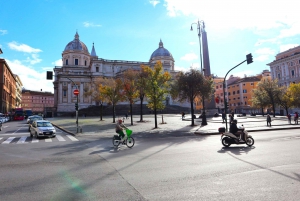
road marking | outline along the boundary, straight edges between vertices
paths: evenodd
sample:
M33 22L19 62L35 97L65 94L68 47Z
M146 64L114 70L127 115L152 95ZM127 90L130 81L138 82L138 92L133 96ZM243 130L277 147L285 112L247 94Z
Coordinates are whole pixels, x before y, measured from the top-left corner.
M7 140L2 143L3 144L9 144L13 139L14 141L15 137L9 137Z
M1 136L0 141L2 138Z
M39 140L35 138L32 138L31 142L34 143L40 142L39 141Z
M56 135L56 138L60 141L67 141L60 135Z
M67 137L73 141L77 141L79 140L74 137L70 135L66 135Z
M27 137L28 136L22 136L17 143L18 144L23 143L28 143L26 142L25 142Z
M51 138L47 138L46 140L45 138L45 142L52 142L52 139Z

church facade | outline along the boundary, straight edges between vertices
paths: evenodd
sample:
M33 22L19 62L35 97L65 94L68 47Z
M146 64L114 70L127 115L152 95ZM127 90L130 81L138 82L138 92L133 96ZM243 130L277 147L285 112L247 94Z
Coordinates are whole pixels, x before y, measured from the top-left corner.
M139 70L141 65L153 66L157 61L161 61L163 65L164 71L167 71L173 74L175 73L174 66L175 61L171 53L163 47L163 42L160 40L158 48L151 54L149 61L145 62L118 60L110 60L99 58L96 53L94 43L90 54L87 47L79 38L79 34L76 32L74 39L67 44L62 54L62 66L55 66L53 70L54 72L54 105L56 108L57 114L67 112L71 112L75 110L75 104L77 101L77 97L73 93L74 89L78 88L79 92L78 101L79 105L79 109L85 108L96 104L91 97L84 97L84 89L88 88L93 81L95 79L99 77L114 77L126 70L129 69ZM174 104L184 106L180 103L173 101L169 99L169 104Z

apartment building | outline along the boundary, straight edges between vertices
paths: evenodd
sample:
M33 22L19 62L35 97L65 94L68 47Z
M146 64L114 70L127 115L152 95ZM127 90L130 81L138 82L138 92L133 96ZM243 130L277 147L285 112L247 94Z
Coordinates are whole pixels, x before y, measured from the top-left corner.
M50 92L36 91L27 90L23 89L22 92L22 106L23 110L33 110L31 111L35 114L42 114L46 117L53 117L54 115L55 110L54 107L54 94Z
M0 58L0 106L0 112L6 114L12 114L14 110L16 107L16 79L9 66L5 60Z

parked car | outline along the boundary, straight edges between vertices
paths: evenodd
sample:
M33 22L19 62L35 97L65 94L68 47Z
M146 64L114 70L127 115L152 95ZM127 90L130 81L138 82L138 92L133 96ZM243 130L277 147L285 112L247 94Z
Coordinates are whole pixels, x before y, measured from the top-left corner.
M37 120L42 120L44 119L40 116L36 116L31 118L30 119L28 123L28 130L30 133L30 129L33 122Z
M0 131L2 131L2 122L0 122Z
M31 137L35 136L36 138L43 137L56 137L56 130L50 122L46 120L34 120L30 128L30 135Z

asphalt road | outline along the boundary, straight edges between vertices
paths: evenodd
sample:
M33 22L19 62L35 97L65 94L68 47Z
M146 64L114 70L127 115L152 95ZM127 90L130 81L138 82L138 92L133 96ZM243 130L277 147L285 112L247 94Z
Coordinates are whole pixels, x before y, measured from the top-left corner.
M124 200L299 200L300 178L300 135L297 129L288 130L261 132L252 132L255 142L253 147L232 145L228 148L223 148L218 135L194 136L189 135L181 136L162 136L155 134L149 137L135 136L136 144L132 149L122 146L114 149L110 138L100 138L96 136L76 136L77 141L69 140L64 131L60 134L66 141L54 141L48 142L41 140L37 143L16 143L3 144L5 134L20 133L24 132L22 123L14 125L6 122L7 127L0 133L0 162L0 173L1 183L0 190L1 200Z

